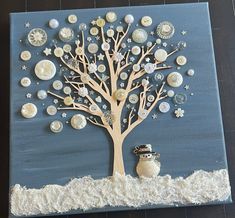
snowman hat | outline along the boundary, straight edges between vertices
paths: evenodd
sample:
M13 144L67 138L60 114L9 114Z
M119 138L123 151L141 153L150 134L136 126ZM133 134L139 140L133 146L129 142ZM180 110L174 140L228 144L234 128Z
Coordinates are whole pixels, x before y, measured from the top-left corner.
M141 154L154 153L156 152L152 152L152 148L151 144L142 144L144 145L140 145L135 147L133 152L137 155Z

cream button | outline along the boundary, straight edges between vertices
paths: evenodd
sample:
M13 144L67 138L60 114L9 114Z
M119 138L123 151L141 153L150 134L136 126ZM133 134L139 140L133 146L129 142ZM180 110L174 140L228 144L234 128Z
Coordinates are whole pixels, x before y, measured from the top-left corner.
M168 90L167 93L168 97L173 97L175 93L174 92L173 90Z
M35 28L31 30L28 35L28 40L30 44L37 47L40 46L44 45L47 41L47 34L44 29L39 28Z
M121 74L120 72L120 79L122 80L126 80L128 78L128 74L126 72L122 72Z
M178 56L176 59L176 63L181 66L185 65L187 62L187 58L185 56L181 55L182 56Z
M117 26L116 29L117 33L118 31L119 33L124 31L123 28L123 26Z
M44 90L39 90L37 93L37 95L38 99L43 100L47 98L47 92Z
M70 87L69 86L65 86L63 89L63 92L68 95L71 94L72 91Z
M54 19L52 19L48 22L50 23L48 24L50 28L54 29L58 28L59 24L58 20Z
M46 111L48 115L52 116L56 114L57 112L57 108L53 105L51 105L47 107Z
M183 78L181 74L177 72L174 72L170 73L167 77L167 82L169 86L173 87L177 87L181 86L183 82Z
M72 97L70 96L68 96L64 98L64 103L67 107L68 106L72 105L74 101Z
M71 52L72 48L71 45L67 44L66 43L63 47L63 51L67 53Z
M21 115L25 118L29 118L27 119L35 117L37 113L37 109L36 105L35 105L32 103L27 103L23 105L21 109Z
M90 34L94 36L98 35L99 31L98 28L94 27L93 26L90 30Z
M144 85L144 87L149 85L149 80L145 79L142 79L141 83L143 87Z
M167 113L170 109L170 106L168 102L161 102L159 106L159 111L163 113Z
M174 26L169 22L167 21L163 21L165 22L161 22L157 27L157 33L159 37L163 39L167 39L171 38L174 34L175 30Z
M129 14L124 17L124 21L128 24L132 24L134 21L134 16L130 14Z
M20 84L24 87L28 87L31 85L31 81L30 78L26 77L24 77L20 80Z
M195 72L194 69L190 69L187 71L187 75L190 76L194 76Z
M104 51L108 51L110 48L110 44L106 42L104 42L103 44L102 42L101 49Z
M89 75L87 74L82 74L80 78L83 83L85 84L89 83L90 79L91 79Z
M93 54L97 53L98 49L99 49L97 44L95 43L90 43L88 46L88 52L92 54Z
M98 111L98 106L94 104L92 104L89 106L89 110L93 113Z
M54 49L54 55L57 57L62 57L64 54L64 50L60 47L58 47Z
M97 67L98 72L103 73L105 72L106 68L107 67L103 64L98 65L98 69Z
M147 40L148 36L147 32L143 29L137 29L133 31L132 36L133 41L137 43L141 44L145 42Z
M63 88L63 84L60 80L56 80L52 83L52 87L56 90L61 90Z
M52 79L55 75L56 73L56 69L55 65L52 61L48 60L43 60L39 61L36 65L34 70L37 77L42 80L48 80Z
M156 42L159 46L160 45L162 41L161 40L159 37L157 40L156 38Z
M27 61L31 59L31 53L28 51L22 51L20 55L20 57L23 61Z
M66 42L68 42L72 40L74 36L74 32L71 28L65 27L61 29L60 29L59 33L59 37L61 41Z
M139 55L141 51L141 48L138 46L133 46L131 50L132 54L135 55Z
M116 100L121 101L125 100L127 96L127 93L125 89L119 89L115 91L114 96Z
M138 114L139 118L143 119L147 118L148 114L148 111L145 109L140 109L138 112Z
M87 124L87 122L85 116L81 114L78 114L74 115L71 119L71 126L75 129L83 129Z
M82 47L77 47L75 50L76 55L82 55L83 54L83 50Z
M149 102L153 102L155 99L154 95L148 95L147 98L148 103Z
M106 33L108 37L113 37L114 35L114 30L112 29L108 29Z
M50 126L50 130L55 133L58 133L62 131L63 127L63 123L60 121L56 120L52 122L51 122Z
M139 98L137 94L131 94L128 99L131 104L136 104L139 100Z
M150 74L154 72L155 70L155 64L150 63L146 63L148 64L145 64L144 69L147 74Z
M117 20L117 16L115 12L109 11L111 12L107 12L106 17L107 22L112 23L116 21Z
M152 23L152 18L149 16L144 16L143 18L142 16L141 23L144 27L147 27L151 25Z
M104 27L105 25L105 20L102 18L98 18L96 21L96 25L99 27Z
M134 72L138 72L140 69L140 65L138 64L134 64L133 67L132 67Z
M69 15L68 18L68 22L72 24L76 23L77 21L78 20L76 15L72 14L73 15Z
M159 62L164 62L167 58L168 54L167 53L164 49L157 49L154 54L155 59Z

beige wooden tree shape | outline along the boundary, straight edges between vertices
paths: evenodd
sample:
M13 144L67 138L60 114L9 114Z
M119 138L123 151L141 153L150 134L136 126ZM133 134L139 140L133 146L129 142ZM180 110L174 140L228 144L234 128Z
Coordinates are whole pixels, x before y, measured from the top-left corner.
M91 62L86 51L84 31L81 31L81 40L76 41L75 55L69 52L71 58L68 62L63 56L59 57L63 64L76 73L77 75L70 78L65 76L64 75L65 83L70 85L73 89L79 93L85 90L82 97L86 98L93 107L93 110L90 110L90 106L80 102L77 102L72 95L64 96L48 91L48 93L61 100L64 102L65 107L59 107L58 110L72 110L83 111L92 116L87 118L91 123L107 130L113 142L114 153L113 168L113 174L118 173L124 176L125 172L123 158L123 142L130 132L137 126L144 121L143 117L148 115L152 111L159 101L167 97L163 90L165 82L163 82L155 93L155 99L147 109L146 105L148 92L153 88L145 78L145 83L136 82L147 74L143 68L137 71L131 70L126 84L121 91L118 87L118 81L121 73L129 67L135 64L140 65L143 63L146 57L153 56L153 51L157 44L155 42L151 47L143 46L141 48L141 53L135 63L130 61L130 50L124 51L121 46L125 39L127 38L131 24L127 25L126 29L120 32L116 32L114 36L110 37L112 41L111 43L107 43L107 37L104 30L104 25L105 21L100 17L95 23L99 23L99 32L101 39L101 45L107 62L109 79L103 80L96 71L96 65L97 59L96 54L94 54ZM143 116L136 115L133 107L127 116L128 121L126 126L123 130L121 123L122 119L122 114L127 98L134 90L139 92L138 114L143 114ZM92 90L109 104L110 113L105 112L98 104L86 89ZM160 70L168 69L172 66L158 66L163 63L155 60L155 71ZM170 56L179 50L177 48L167 55ZM121 55L123 60L116 60L116 55ZM117 91L117 90L119 90L119 97Z

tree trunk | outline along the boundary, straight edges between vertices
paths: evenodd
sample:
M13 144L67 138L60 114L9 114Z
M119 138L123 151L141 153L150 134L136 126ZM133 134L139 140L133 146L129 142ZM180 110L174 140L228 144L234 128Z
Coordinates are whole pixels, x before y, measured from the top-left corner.
M124 166L123 157L122 149L123 141L122 137L118 138L113 138L114 155L113 166L113 175L115 175L117 173L121 175L125 175L125 170Z

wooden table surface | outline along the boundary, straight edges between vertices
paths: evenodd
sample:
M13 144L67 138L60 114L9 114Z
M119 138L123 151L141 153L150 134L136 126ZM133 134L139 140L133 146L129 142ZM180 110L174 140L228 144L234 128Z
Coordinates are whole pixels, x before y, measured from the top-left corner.
M52 10L84 8L96 8L103 7L126 6L156 4L185 3L190 2L203 2L200 0L1 0L0 5L0 45L1 50L0 67L0 107L1 115L0 120L1 126L0 161L0 218L6 218L8 215L8 186L9 166L8 162L9 150L9 142L8 138L9 132L9 72L9 43L9 12L16 12L29 11ZM235 22L235 0L208 0L210 9L215 52L219 85L223 119L230 178L232 187L232 195L235 199L235 106ZM228 204L226 205L206 206L177 208L157 209L133 211L103 213L79 215L61 216L59 218L117 218L151 218L155 217L160 218L235 218L235 204Z

